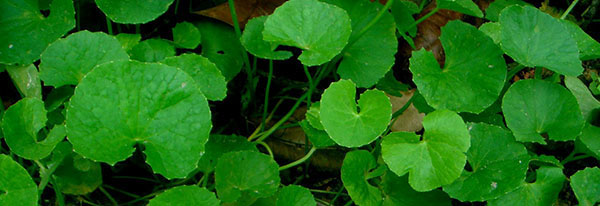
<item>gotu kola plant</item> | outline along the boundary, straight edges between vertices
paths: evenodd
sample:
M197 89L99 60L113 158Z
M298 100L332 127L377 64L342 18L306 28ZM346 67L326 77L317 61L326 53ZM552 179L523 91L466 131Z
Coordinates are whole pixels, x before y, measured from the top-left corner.
M0 205L68 205L78 203L93 205L365 205L466 205L470 202L486 202L490 205L552 205L557 203L594 205L600 202L600 128L597 122L600 109L594 79L600 56L600 44L577 24L594 24L588 18L576 22L575 1L556 17L528 3L517 0L495 0L484 11L471 0L437 0L424 10L429 1L389 0L385 2L330 0L289 0L265 15L248 20L242 32L236 13L236 1L227 1L232 27L210 20L181 21L177 19L192 1L143 1L0 0L0 70L12 83L3 82L1 108ZM414 48L406 69L396 54L404 41L413 47L421 34L418 25L442 10L467 15L485 22L481 25L458 20L449 21L441 27L442 60L425 48ZM297 127L305 138L303 155L288 162L282 159L271 141L283 129ZM314 173L310 159L322 150L332 150L346 155L334 173ZM398 131L390 127L413 104L423 116L420 131ZM152 186L141 190L113 185L122 180L145 182ZM409 89L415 93L397 110L389 97L407 94ZM321 176L335 180L332 186L325 186L312 179ZM98 19L106 22L106 32L94 31ZM92 9L104 14L90 18L81 14ZM292 118L300 108L306 108L305 119Z

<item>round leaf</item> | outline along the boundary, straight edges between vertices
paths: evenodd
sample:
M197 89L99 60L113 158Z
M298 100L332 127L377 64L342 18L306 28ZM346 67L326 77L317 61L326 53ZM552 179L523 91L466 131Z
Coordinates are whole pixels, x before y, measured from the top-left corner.
M208 139L211 126L211 116L207 101L191 77L181 70L161 64L143 63L132 61L122 61L102 64L90 72L78 85L67 109L67 123L68 139L73 145L75 151L87 158L112 164L125 159L132 154L135 144L142 144L145 148L146 160L155 172L169 178L178 178L183 177L196 168L200 155L204 150L204 145Z
M124 1L118 0L95 0L98 7L109 18L113 21L117 23L126 24L141 24L146 23L155 19L165 12L173 2L173 0L128 0Z
M397 39L395 34L396 28L393 16L386 11L375 24L359 37L360 32L379 12L381 5L377 2L371 2L367 0L352 1L342 0L329 0L327 1L347 11L350 17L352 24L352 34L350 39L356 39L352 45L348 45L344 50L340 64L337 71L341 78L345 79L349 79L356 83L358 87L370 87L377 83L391 68L395 61L395 55L398 45Z
M216 198L214 194L205 188L201 188L197 186L178 186L169 189L153 198L149 202L148 206L190 206L194 205L201 206L220 206L220 201Z
M413 133L399 132L392 133L385 137L381 145L382 149L382 157L385 162L393 172L400 176L409 173L409 183L416 191L423 192L432 190L443 185L450 184L460 176L466 163L466 153L470 145L470 137L466 126L460 116L453 112L445 110L437 110L426 115L423 120L423 125L425 132L420 142L419 137Z
M270 156L254 151L239 151L227 153L221 156L218 161L215 172L215 182L217 193L223 202L231 202L242 199L268 197L272 195L277 191L280 181L278 165Z
M38 7L38 1L8 0L2 0L0 3L0 34L2 34L2 38L0 38L0 63L9 64L19 64L26 65L36 61L47 46L75 27L75 14L72 0L54 0L52 3L49 16L45 18Z
M376 187L370 185L366 178L368 172L377 166L375 159L368 151L362 150L357 150L346 153L341 170L341 176L343 184L353 201L358 205L363 205L368 206L381 204L382 200L382 196L380 190Z
M360 112L357 109L355 97L356 91L354 83L349 80L341 80L332 84L324 92L322 96L320 112L321 122L326 132L337 144L347 147L358 147L370 143L379 137L386 129L391 119L392 110L389 98L382 92L378 90L369 90L360 95L360 99L358 105Z
M502 90L506 76L506 65L502 56L503 54L499 47L493 43L492 39L472 26L460 21L451 21L443 27L440 39L445 50L446 58L444 69L440 70L439 64L432 53L423 49L413 52L410 62L410 69L413 74L413 80L428 104L437 109L446 109L459 112L479 113L494 103Z
M76 195L84 195L94 191L98 187L102 184L102 175L100 163L89 160L69 150L70 154L65 157L60 165L53 174L55 179L55 183L60 189L61 193Z
M342 8L315 0L291 0L278 7L267 19L264 26L263 36L264 40L277 44L297 47L303 50L302 54L298 58L305 66L314 66L323 64L339 54L347 43L351 33L351 23L348 14Z
M473 171L464 171L460 178L455 181L451 184L443 187L444 191L452 197L464 201L482 201L494 199L516 189L525 180L525 176L528 166L528 162L529 156L525 147L521 144L515 141L511 133L497 126L480 123L469 126L471 138L471 146L467 153L467 159Z
M417 205L422 206L452 206L451 201L447 194L440 190L435 190L428 192L418 192L411 188L408 182L408 174L400 177L388 170L385 174L382 179L381 186L383 191L386 196L383 203L384 206L413 206Z
M188 22L181 22L176 25L172 30L174 43L179 47L189 49L195 49L201 42L201 34L197 27L196 27L192 24Z
M502 101L502 109L508 128L510 128L518 141L525 142L537 142L545 145L544 139L541 135L546 132L550 139L560 141L574 140L581 132L585 122L579 108L579 106L574 96L565 88L557 84L541 80L522 80L513 84L506 93Z
M237 151L241 151L245 150L254 151L258 152L255 143L249 142L245 137L234 135L211 135L208 141L205 146L206 150L199 160L198 165L199 169L204 172L210 172L214 170L218 159L224 154L228 152Z
M582 73L583 69L579 56L577 45L570 33L560 21L545 13L531 6L523 6L513 5L503 10L500 15L499 20L501 28L501 34L500 36L502 48L506 54L510 56L516 61L523 65L530 67L538 66L547 68L560 74L571 76L576 76Z
M254 18L248 21L246 25L243 33L240 40L245 49L249 52L258 57L266 59L283 60L290 58L292 55L292 53L288 51L275 51L278 45L270 42L264 41L262 33L264 29L264 24L268 16L262 16L260 17Z
M243 56L243 50L239 40L231 27L225 24L209 21L203 21L195 24L201 33L202 45L202 55L208 58L212 62L216 64L227 81L233 79L240 71L243 65L242 54Z
M596 204L594 203L600 202L600 169L596 167L592 168L587 168L578 172L571 176L571 180L570 184L581 206L592 206Z
M539 206L544 206L553 205L557 199L558 195L562 188L565 180L566 179L560 168L552 167L540 167L536 172L537 174L535 183L528 183L523 181L521 186L516 190L493 200L488 201L488 206L512 206L516 205Z
M196 54L181 54L183 55L172 57L168 57L161 62L170 66L177 67L184 71L194 79L196 83L207 98L209 100L222 100L225 98L227 89L227 83L224 76L221 73L217 66L208 59Z
M483 13L482 12L476 4L471 0L438 0L437 3L437 8L442 9L446 9L456 11L465 14L481 18L483 17Z
M13 161L10 157L0 153L0 205L9 205L32 206L36 206L38 201L38 194L37 187L32 179L24 168L20 166L17 162Z
M64 125L58 125L51 129L44 140L39 140L38 132L46 126L47 117L46 116L47 112L42 101L36 98L24 98L7 109L4 114L2 124L2 129L4 133L6 143L14 153L24 158L32 160L39 160L49 155L57 144L64 139L66 133Z
M45 85L51 85L55 87L59 87L65 85L77 85L84 75L97 65L111 61L127 60L129 57L122 47L118 40L113 37L101 32L93 33L85 30L69 35L67 38L61 39L53 43L42 53L40 67L40 78L43 80Z
M290 185L282 188L277 196L277 206L316 206L317 204L313 196L309 190L303 187L295 185Z
M162 60L168 57L175 56L175 47L169 41L162 39L149 39L141 42L134 46L129 53L130 53L132 59L144 62L157 62Z

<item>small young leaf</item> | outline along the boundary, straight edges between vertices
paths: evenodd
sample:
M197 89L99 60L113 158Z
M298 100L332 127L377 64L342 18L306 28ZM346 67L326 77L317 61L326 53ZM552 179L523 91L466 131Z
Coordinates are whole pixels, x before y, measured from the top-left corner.
M446 110L437 110L425 116L423 123L425 131L421 141L418 136L413 133L403 132L395 132L385 137L381 144L382 150L382 157L385 162L393 172L400 176L409 173L409 182L412 188L420 192L430 191L438 187L451 183L460 176L466 162L466 153L470 145L470 137L466 126L460 116L453 112Z
M65 85L77 85L85 75L97 65L112 61L128 60L129 57L120 44L117 39L102 32L90 32L85 30L69 35L67 38L61 39L51 44L41 55L40 71L40 77L44 82L45 85L50 85L55 87L59 87Z
M385 130L390 121L392 113L392 108L389 98L382 92L378 90L369 90L360 95L360 99L358 102L359 111L358 112L355 98L356 90L354 83L349 80L341 80L332 84L324 92L321 99L321 108L320 112L321 122L326 132L337 144L347 147L358 147L369 143L377 139Z
M494 199L516 189L524 181L528 165L529 156L525 147L521 144L515 141L511 133L499 127L481 123L477 124L471 124L469 127L471 138L471 146L467 153L467 159L473 171L464 171L460 178L455 181L451 184L443 187L444 191L452 197L464 201L482 201Z
M211 192L205 188L201 188L197 186L189 185L184 185L171 188L160 194L150 200L148 206L190 206L194 205L201 206L220 206L220 201L216 198L215 194Z
M38 194L37 187L32 179L24 168L8 156L0 153L0 205L7 205L34 206L38 205Z
M497 22L488 22L486 23L485 23L479 27L479 30L487 35L491 38L492 38L493 42L498 45L500 44L501 27L500 24Z
M122 33L117 34L115 37L120 43L122 47L125 51L129 53L131 49L141 41L141 34L136 34Z
M357 205L362 205L366 206L375 205L380 205L382 201L382 195L380 190L369 183L366 178L367 174L377 166L376 160L368 151L362 150L357 150L346 153L341 170L341 178L345 188L352 199Z
M499 21L501 26L501 45L505 53L524 66L533 67L539 66L547 68L557 73L569 76L576 76L582 73L583 69L579 56L579 51L575 41L565 26L557 19L531 6L523 6L514 5L504 9L500 15Z
M320 102L316 102L312 104L311 104L310 108L307 110L306 115L305 113L306 118L312 127L313 127L319 130L324 130L322 123L321 125L320 110Z
M133 47L129 53L131 57L131 59L140 61L145 62L157 62L162 60L168 57L175 56L175 48L172 43L166 40L162 39L149 39L141 42Z
M556 200L566 178L560 168L552 167L541 167L536 172L537 174L536 183L528 183L523 181L521 186L514 191L493 200L488 201L488 206L512 206L516 205L539 206L545 206L552 205Z
M46 19L38 8L37 1L11 0L0 1L0 34L4 34L0 40L0 63L28 65L36 61L47 46L75 27L75 13L72 0L54 0L51 5L50 14Z
M580 80L576 77L566 76L564 82L566 86L576 98L583 116L585 120L589 122L593 117L593 111L600 108L600 103L591 93L586 85Z
M117 0L95 0L96 4L101 11L109 18L113 21L117 23L126 24L141 24L146 23L155 19L165 12L173 2L175 0L129 0L125 1Z
M76 152L87 158L113 165L117 162L125 159L131 155L136 144L142 144L145 148L146 161L152 167L153 171L170 179L184 177L197 167L197 163L204 149L204 144L208 141L209 133L212 128L210 110L206 99L191 77L179 69L161 64L132 61L109 62L98 66L87 75L77 87L67 109L67 122L68 138Z
M40 99L34 98L24 98L7 109L3 117L2 128L5 136L5 140L12 152L26 159L35 160L41 159L49 155L57 144L65 138L66 134L64 125L58 125L51 129L46 138L40 141L38 136L38 132L45 127L47 119L44 104Z
M483 17L483 13L482 12L476 4L471 0L438 0L437 3L437 8L442 9L446 9L456 11L465 14L481 18Z
M258 57L266 59L281 60L289 59L292 55L292 53L288 51L274 51L279 45L270 42L264 41L262 33L264 29L264 24L268 16L262 16L260 17L254 18L248 21L246 25L243 33L240 40L242 45L244 46L247 51Z
M437 109L447 109L459 112L479 113L496 101L504 85L506 74L506 65L502 56L503 54L499 47L493 43L492 39L472 26L460 21L451 21L442 28L442 34L440 38L446 54L446 62L443 70L439 70L439 65L432 53L423 49L414 52L410 60L410 69L413 73L413 80L428 104Z
M181 48L191 49L195 49L201 42L201 34L197 27L196 27L192 24L188 22L181 22L176 25L172 30L174 44Z
M577 25L571 21L565 20L560 20L566 28L573 37L576 43L579 50L579 57L582 61L600 58L600 43L595 40L591 37Z
M53 174L55 180L55 184L59 187L62 193L76 195L84 195L94 191L99 186L102 184L102 175L100 163L86 159L70 150L69 149L70 154L65 156L60 165ZM85 164L85 167L80 166Z
M10 76L13 82L17 88L20 92L22 94L26 97L42 99L42 88L40 80L38 76L38 70L35 65L31 64L27 66L17 66L7 65L6 70Z
M529 4L521 0L496 0L489 4L489 5L487 9L485 9L486 14L485 17L488 20L497 22L499 20L499 16L502 10L507 7L513 5L520 5L524 6Z
M320 130L316 128L315 128L306 120L302 120L304 121L299 122L300 125L305 134L313 145L318 148L322 148L332 146L337 144L329 137L329 136L324 130Z
M317 204L313 196L309 190L303 187L295 185L290 185L282 188L277 196L277 201L276 205L279 206L316 206Z
M160 62L162 63L179 68L184 71L193 78L207 99L215 101L222 100L226 97L227 85L225 78L215 64L206 58L196 54L181 54L183 55L172 57L168 57Z
M202 21L195 24L195 26L201 31L202 45L202 54L200 55L207 57L212 62L216 64L227 81L233 79L240 71L243 65L242 56L244 52L239 40L231 27L227 25L220 23L208 21Z
M291 0L278 7L267 19L264 26L263 36L264 40L277 44L298 47L304 51L298 58L305 66L314 66L323 64L339 54L347 43L351 33L351 25L350 18L345 10L335 6L315 0Z
M49 93L44 101L46 110L51 112L57 109L72 96L74 92L74 88L70 86L65 86L57 88L54 89Z
M374 18L378 15L381 5L377 2L373 2L366 0L349 1L345 0L327 0L327 2L337 6L347 11L352 23L352 31L351 40L356 40L351 45L347 45L343 51L342 58L337 71L341 78L345 79L349 79L356 83L358 87L370 87L377 83L391 68L395 61L395 53L397 52L398 42L395 34L396 28L393 16L387 12L384 12L380 19L361 36L358 36L361 30Z
M215 182L217 193L220 198L223 202L232 202L241 199L254 199L264 197L268 197L272 195L277 191L280 181L278 165L270 156L254 151L239 151L235 152L230 152L222 155L216 166L215 175ZM250 173L247 171L253 171Z
M435 190L428 192L418 192L411 188L408 182L408 175L406 175L399 177L391 171L389 169L385 174L382 179L381 186L386 198L384 199L383 206L417 206L415 205L424 206L451 206L451 201L447 194L440 190Z
M409 90L409 85L405 84L402 83L395 78L393 70L389 70L384 77L380 79L376 85L376 88L383 91L388 94L394 96L398 97L402 97L403 96L402 92L405 92Z
M542 134L546 132L551 140L562 141L574 140L581 132L585 122L575 98L568 90L557 84L541 80L520 80L512 85L506 93L502 101L502 109L508 128L510 128L518 141L525 142L535 142L545 144Z
M571 180L570 184L576 196L580 206L593 206L600 201L600 169L596 167L592 168L586 168L583 170L579 170L578 172L571 176Z
M409 26L416 22L412 15L413 15L419 12L418 6L412 1L401 0L393 3L391 7L391 12L394 18L398 32L401 33L407 33L411 36L415 36L417 32L417 27L415 26L409 28Z
M201 157L198 163L198 167L201 171L206 172L210 172L214 170L218 160L222 155L229 152L238 151L242 151L246 150L259 152L254 143L247 141L245 137L234 135L211 135L208 141L205 146L206 150L204 154Z

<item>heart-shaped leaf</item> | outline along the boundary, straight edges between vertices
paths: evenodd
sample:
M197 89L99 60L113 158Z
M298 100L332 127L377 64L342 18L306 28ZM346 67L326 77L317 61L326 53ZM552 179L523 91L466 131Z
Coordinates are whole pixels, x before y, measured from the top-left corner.
M148 206L190 206L194 205L201 206L220 206L220 201L214 196L216 195L205 188L201 188L197 186L185 185L171 188L153 198L149 201Z
M288 51L274 51L279 45L263 40L263 36L264 24L268 16L262 16L260 17L254 18L248 21L246 25L243 33L240 40L242 45L244 46L247 51L258 57L266 59L281 60L289 59L292 55L292 53Z
M11 205L34 206L38 205L38 194L37 187L32 179L24 168L8 156L0 153L0 205Z
M357 205L362 205L366 206L373 205L380 205L382 201L382 195L380 190L369 183L366 178L368 173L377 166L375 159L368 151L362 150L357 150L346 153L341 170L341 178L345 188L352 199Z
M523 181L521 186L514 191L493 200L488 201L488 205L493 206L511 206L516 205L539 206L543 206L552 205L557 200L559 192L561 191L564 182L566 178L560 168L552 167L540 167L536 172L536 181L533 183L528 183Z
M226 97L227 85L225 78L215 64L206 58L196 54L181 54L183 55L172 57L168 57L160 62L175 67L176 67L184 71L193 78L200 89L207 98L209 100L217 101L218 100L222 100Z
M95 0L96 4L104 14L113 21L118 23L125 24L141 24L146 23L155 19L165 12L173 2L175 0L129 0L125 1L117 0Z
M579 205L584 206L593 206L600 201L600 169L596 167L592 168L586 168L583 170L579 170L578 172L571 176L571 180L570 184L577 198Z

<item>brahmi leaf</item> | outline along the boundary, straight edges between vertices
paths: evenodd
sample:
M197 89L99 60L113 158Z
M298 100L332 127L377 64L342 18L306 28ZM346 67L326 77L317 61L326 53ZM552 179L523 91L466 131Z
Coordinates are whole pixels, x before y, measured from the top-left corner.
M345 79L349 79L356 83L358 87L370 87L377 83L391 68L395 61L394 55L397 51L398 43L395 33L396 29L394 18L390 13L384 12L378 21L364 33L360 36L360 32L379 12L381 5L377 2L373 2L366 0L349 1L343 0L327 0L326 2L333 4L347 11L350 17L352 25L352 32L350 39L355 41L347 45L342 54L342 59L337 70L341 78Z
M588 150L594 154L596 158L600 158L600 127L595 126L590 124L587 124L584 128L581 135L579 136L579 140L583 143Z
M197 163L204 149L204 144L208 141L209 133L212 128L210 110L206 99L191 77L179 69L161 64L135 62L137 61L122 61L103 64L97 67L86 75L77 87L71 99L67 109L67 123L68 138L76 152L87 158L113 165L117 162L125 159L131 155L136 144L142 144L145 148L146 162L152 167L153 171L170 179L184 177L197 167Z
M131 49L140 42L141 38L141 34L136 34L122 33L117 34L115 37L120 43L122 47L126 52L130 52Z
M600 58L600 43L595 40L591 37L577 25L571 21L565 20L560 20L566 28L573 37L576 43L579 50L579 57L582 61Z
M235 152L230 152L222 155L216 166L215 175L215 183L218 196L224 202L233 202L239 199L243 201L250 201L247 199L253 199L272 196L277 191L280 181L278 165L270 156L254 151L239 151Z
M75 27L75 14L72 0L54 0L52 3L49 16L45 18L38 8L38 2L34 0L2 0L0 3L0 32L3 36L0 39L0 63L9 64L16 64L27 65L32 63L38 59L40 55L48 45L56 40Z
M576 98L583 116L586 121L591 121L593 117L593 111L600 108L600 102L592 94L586 85L580 80L576 77L566 76L564 80L565 85L571 92L575 98Z
M129 57L117 39L102 32L90 32L85 30L70 35L51 44L41 55L40 72L40 77L44 82L45 85L50 85L55 87L59 87L65 85L77 85L85 75L97 65L111 61L118 61L130 59Z
M277 206L316 206L317 204L314 197L308 189L300 186L294 185L291 185L281 188L277 196Z
M224 154L229 152L236 151L241 151L245 150L258 152L255 143L249 142L245 137L234 135L211 135L208 142L206 143L205 148L206 148L205 152L201 157L198 163L198 167L201 171L206 172L210 172L214 170L219 158Z
M417 206L415 205L424 206L452 206L451 201L447 194L440 190L435 190L428 192L418 192L411 188L408 182L408 175L406 175L399 177L393 172L388 170L382 178L381 186L386 198L384 199L383 206Z
M386 136L381 144L382 150L382 157L385 162L393 172L400 176L409 173L409 182L412 188L420 192L430 191L443 185L449 184L461 176L467 158L465 154L469 148L470 144L470 136L465 124L459 115L453 112L446 110L438 110L428 114L424 117L423 124L425 131L421 141L415 133L401 132L395 132Z
M521 0L496 0L489 4L489 5L487 9L485 9L485 14L486 12L485 18L491 21L493 21L497 22L499 18L500 12L505 8L512 5L528 5L527 3Z
M268 16L262 16L249 20L240 39L241 43L247 51L258 57L266 59L281 60L289 59L292 55L292 53L288 51L274 51L279 45L263 40L263 36L264 24Z
M579 59L579 52L576 42L565 26L557 19L531 6L522 6L514 5L504 9L500 15L499 20L501 28L500 42L505 53L521 64L528 67L534 67L538 66L547 68L557 73L569 76L577 76L582 73L583 68Z
M502 109L507 125L512 131L517 140L523 142L536 142L546 144L542 134L546 132L551 140L562 141L574 140L581 132L585 122L576 99L567 89L557 84L541 80L520 80L513 84L506 93L502 101Z
M522 186L514 191L493 200L488 201L488 205L493 206L512 206L516 205L531 206L544 206L553 205L557 198L559 193L563 187L563 183L566 179L560 168L552 167L540 167L536 172L536 181L533 183L522 182Z
M529 156L525 147L521 144L515 141L511 133L497 126L481 123L469 125L471 145L467 153L467 159L473 171L464 171L460 178L455 181L451 184L443 187L444 191L452 197L464 201L482 201L494 199L516 189L525 180L525 176L528 166Z
M500 41L501 29L500 24L496 22L487 22L480 26L479 29L481 31L487 35L492 39L495 44L499 45Z
M173 29L172 27L173 39L174 43L179 47L189 49L195 49L201 42L201 34L197 27L196 27L192 24L188 22L182 22L177 24Z
M38 205L38 194L37 187L32 179L24 168L8 156L0 153L0 205L7 205L34 206Z
M480 113L496 101L504 85L506 74L506 65L502 56L504 52L486 35L472 26L460 21L451 21L442 28L442 34L440 38L446 54L445 68L441 71L439 65L432 53L423 49L414 52L410 60L410 69L413 74L413 80L428 104L437 109L446 109L458 112Z
M171 66L178 67L192 77L208 100L214 100L212 101L222 100L226 97L227 85L225 78L215 64L206 58L196 54L181 54L183 55L172 57L168 57L160 62Z
M175 56L175 48L172 43L166 40L162 39L149 39L141 42L134 46L129 52L131 59L140 61L145 62L157 62L162 60L168 57Z
M243 65L242 54L244 52L239 40L231 27L226 24L208 21L202 21L194 24L201 31L202 45L202 54L200 55L207 57L212 62L216 64L227 81L233 79L240 71Z
M303 50L302 54L298 58L305 66L314 66L323 64L339 54L347 43L351 33L351 25L350 18L344 10L336 6L315 0L291 0L278 7L267 19L264 26L263 35L264 40L277 44L297 47Z
M578 172L571 176L571 180L570 184L576 196L580 206L593 206L600 201L600 169L596 167L592 168L586 168L583 170L579 170Z
M58 158L57 150L62 150L60 155L65 155L60 158L61 160L55 164L60 164L52 175L53 175L56 184L62 193L76 195L84 195L94 191L98 187L102 184L102 175L100 163L89 160L73 152L72 147L68 142L58 144L53 154L53 158Z
M380 205L382 201L381 191L377 187L370 185L366 178L367 174L377 166L376 160L371 154L370 152L363 150L357 150L346 153L341 170L341 176L343 184L353 201L358 205L370 206L371 205Z
M49 155L57 144L64 139L66 133L64 125L58 125L54 126L43 140L38 136L38 132L46 126L47 117L46 116L47 112L44 107L44 103L42 100L35 98L24 98L7 109L3 117L2 128L5 136L5 140L12 152L24 158L32 160L39 160Z
M306 119L310 124L313 127L319 130L324 130L322 123L321 125L320 110L320 102L316 102L312 104L311 104L310 108L307 111L305 115Z
M38 73L39 74L38 70L34 64L22 66L18 65L7 65L6 70L11 78L14 84L21 94L27 97L42 99L42 87Z
M220 206L220 201L216 198L215 194L211 192L205 188L201 188L197 186L189 185L185 185L171 188L153 198L149 201L148 206L190 206L194 205L201 206Z
M320 130L316 128L313 127L308 121L304 120L299 122L299 124L304 132L306 136L314 146L318 148L322 148L332 146L337 144L329 137L329 136L324 130Z
M355 100L356 90L354 83L349 80L341 80L331 84L324 92L321 99L320 116L322 125L333 141L342 146L349 147L358 147L369 143L377 139L385 130L390 121L392 112L390 100L384 93L378 90L369 90L360 95L360 99L358 102L359 111Z
M444 9L446 9L459 12L465 14L481 18L483 17L483 13L482 12L476 4L471 0L438 0L437 3L437 8Z
M146 23L155 19L165 12L173 2L175 0L129 0L125 1L117 0L95 0L96 4L105 15L113 21L118 23L125 24L141 24Z

